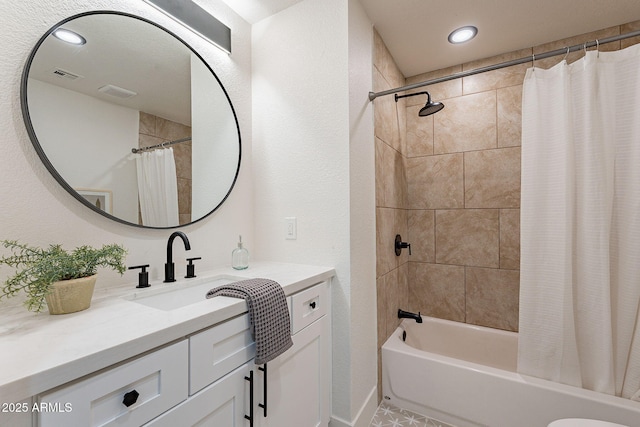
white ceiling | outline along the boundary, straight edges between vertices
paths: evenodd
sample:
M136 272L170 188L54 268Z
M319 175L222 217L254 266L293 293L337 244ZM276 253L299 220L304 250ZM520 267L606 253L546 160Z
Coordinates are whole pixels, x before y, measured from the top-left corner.
M360 0L403 74L407 77L442 68L542 44L640 19L640 0L414 0ZM479 29L476 38L466 44L454 45L448 43L447 38L451 31L464 25L474 25Z
M113 103L152 114L187 125L191 124L191 51L170 34L140 20L114 14L92 14L68 21L62 27L79 33L87 39L86 45L77 47L64 43L52 36L47 37L37 51L30 69L30 77ZM110 84L136 92L136 96L124 99L110 96L99 92L98 88ZM57 68L81 77L73 81L54 73Z
M407 77L438 69L577 35L640 19L640 0L359 0L389 49L401 71ZM121 104L186 124L190 122L189 51L180 43L172 40L177 50L159 42L159 37L174 39L156 28L136 21L111 15L99 23L100 16L94 15L69 22L64 26L84 34L88 39L87 45L80 49L74 49L52 39L49 56L44 48L37 53L41 61L34 61L31 76L95 96L110 98L94 91L106 83L137 91L137 96L124 100L110 99ZM303 0L223 0L249 23L254 23L294 5ZM447 42L449 32L458 27L470 24L479 27L478 36L466 45L452 45ZM116 63L119 73L115 76L110 73L112 61L107 51L112 48L103 34L120 34L125 43L116 48L119 56L128 58ZM51 74L55 66L84 77L72 82L66 82ZM147 27L151 33L142 32ZM140 43L148 39L150 43ZM124 26L129 20L131 25Z
M359 0L390 51L402 73L407 77L442 68L542 44L640 19L640 0ZM224 0L249 23L254 23L299 2L301 0ZM452 30L465 25L475 25L479 30L477 37L469 43L461 45L451 45L446 38Z
M289 7L302 1L303 0L223 0L228 6L249 23L253 24L263 19L279 12ZM204 3L207 0L200 0Z

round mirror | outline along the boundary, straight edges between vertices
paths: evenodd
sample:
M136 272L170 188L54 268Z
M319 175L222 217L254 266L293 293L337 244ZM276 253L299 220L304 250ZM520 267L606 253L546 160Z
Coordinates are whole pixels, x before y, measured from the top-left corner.
M229 195L237 179L241 156L240 133L236 115L227 93L215 74L198 53L171 32L145 19L124 13L99 11L80 14L62 21L49 30L37 43L28 60L22 77L21 96L23 114L30 138L44 164L62 186L86 206L116 221L141 227L172 228L198 221L215 211Z

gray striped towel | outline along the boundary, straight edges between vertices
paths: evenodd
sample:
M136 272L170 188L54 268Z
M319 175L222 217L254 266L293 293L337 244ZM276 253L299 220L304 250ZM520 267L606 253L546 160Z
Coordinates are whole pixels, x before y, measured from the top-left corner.
M256 344L255 364L260 365L268 362L283 353L293 345L291 337L290 320L286 297L282 288L277 282L267 279L256 278L232 283L214 288L205 295L207 299L216 296L225 296L245 299L248 306L250 329Z

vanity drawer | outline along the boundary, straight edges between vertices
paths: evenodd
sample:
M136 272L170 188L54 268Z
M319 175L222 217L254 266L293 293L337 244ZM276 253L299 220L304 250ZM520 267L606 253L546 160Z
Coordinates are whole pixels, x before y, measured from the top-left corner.
M40 407L44 408L39 415L40 427L79 426L125 426L141 425L188 398L187 374L188 370L188 346L185 340L76 383L39 396ZM138 394L137 400L128 407L123 403L125 395L135 390Z
M249 328L249 314L245 314L225 322L190 337L189 342L190 366L189 379L189 394L192 395L253 358L255 354L255 344Z
M292 334L294 334L323 316L327 313L328 305L328 283L324 282L293 295L292 298Z
M197 393L185 401L148 423L143 427L185 427L189 426L206 427L248 427L256 424L251 424L243 417L251 412L249 405L252 400L249 395L250 385L246 378L251 378L250 367L254 365L250 362L243 365ZM257 418L257 407L253 416Z

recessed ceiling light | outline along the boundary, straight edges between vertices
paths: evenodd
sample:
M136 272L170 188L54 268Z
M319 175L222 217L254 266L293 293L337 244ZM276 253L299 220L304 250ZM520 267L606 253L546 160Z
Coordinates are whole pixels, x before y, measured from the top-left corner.
M53 35L57 38L68 43L76 45L83 45L87 42L85 38L79 34L69 30L61 28L54 30Z
M463 43L470 40L476 36L478 29L474 26L466 26L457 29L450 33L448 37L448 42L455 44Z

